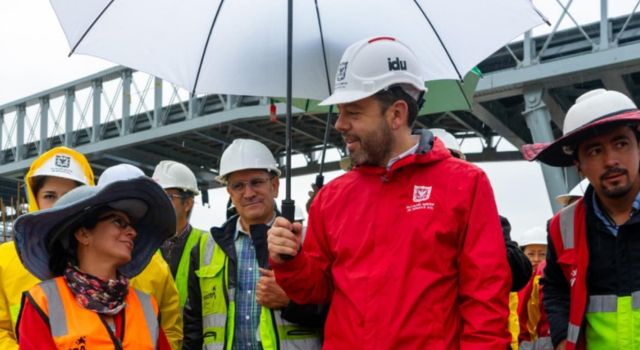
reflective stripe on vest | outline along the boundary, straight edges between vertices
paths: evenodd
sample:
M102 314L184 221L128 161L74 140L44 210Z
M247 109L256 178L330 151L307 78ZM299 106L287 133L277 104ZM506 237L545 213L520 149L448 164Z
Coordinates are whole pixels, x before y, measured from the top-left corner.
M190 261L191 252L194 246L196 246L199 242L201 237L205 232L195 228L192 228L186 242L179 262L177 271L176 272L175 281L179 296L180 307L183 308L186 302L188 294L188 277Z
M584 203L582 198L562 209L559 213L559 231L561 242L554 241L554 245L559 259L563 258L567 250L573 250L567 258L566 264L561 267L570 287L570 293L571 303L569 313L569 322L567 330L567 350L580 349L584 349L584 344L577 345L581 335L581 327L584 317L585 307L587 303L586 280L586 269L588 262L588 251L586 245L586 237L582 237L580 237L580 242L576 242L576 231L579 228L585 231L580 234L586 236L586 232L584 220ZM553 224L550 227L552 239L557 232ZM583 220L576 225L576 217L578 214L578 206L580 206L580 214L578 220ZM581 271L577 268L581 265Z
M521 342L519 346L519 350L554 350L554 349L551 337L542 337L534 341L525 341Z
M78 348L79 342L83 342L87 349L114 349L114 338L96 312L84 308L78 304L73 293L68 287L62 276L41 283L29 290L29 297L49 324L53 340L57 348L66 349ZM159 332L159 325L157 319L158 311L152 297L142 292L130 288L125 300L126 308L123 314L125 327L122 331L124 338L121 343L123 349L156 349Z
M217 246L212 238L207 235L203 235L200 240L200 257L199 268L195 271L198 277L201 290L202 320L203 318L203 347L207 350L221 350L225 348L225 341L227 341L227 349L232 346L233 334L227 334L228 307L234 308L235 291L233 289L228 292L226 290L226 257L222 251ZM234 317L229 318L231 332L234 325Z
M40 284L41 287L46 296L48 305L48 312L49 322L51 326L51 332L53 337L62 336L68 334L66 315L64 309L57 285L55 280L48 280Z
M580 326L569 322L568 328L567 331L567 341L571 343L577 343L579 337L580 331Z
M574 249L574 227L575 213L577 201L568 206L562 209L560 213L560 227L563 243L564 249Z
M200 266L196 273L200 281L202 300L204 350L229 350L233 347L235 314L235 288L228 288L228 258L219 246L213 240L209 235L200 240ZM262 307L261 310L259 327L256 334L264 350L306 349L311 350L320 349L319 332L315 329L298 326L281 318L281 312Z
M143 314L150 334L154 349L157 348L157 340L159 336L159 327L157 314L154 309L152 302L152 298L150 295L136 289L134 289L142 307Z

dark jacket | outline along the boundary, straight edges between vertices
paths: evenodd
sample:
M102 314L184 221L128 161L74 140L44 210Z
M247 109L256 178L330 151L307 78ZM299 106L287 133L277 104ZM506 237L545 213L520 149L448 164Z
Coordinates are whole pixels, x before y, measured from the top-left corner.
M640 214L636 213L625 223L619 227L617 236L612 235L607 229L604 224L595 214L593 206L594 191L590 185L584 196L584 201L586 214L587 244L589 251L589 256L586 279L588 295L610 295L627 296L632 292L640 290L640 234ZM553 243L549 240L547 256L547 263L541 283L544 289L543 304L549 320L554 346L567 337L567 328L569 316L570 294L570 287L558 263L556 250Z
M518 291L526 285L531 278L532 274L532 266L529 260L522 250L518 246L516 242L512 241L510 236L511 226L507 218L500 216L501 224L507 252L507 259L509 263L512 276L512 282L511 291L514 292Z
M188 287L188 297L184 309L184 331L183 350L202 350L203 339L202 332L202 312L200 284L195 272L199 268L200 258L200 247L196 244L191 252ZM234 237L238 216L231 217L222 227L213 227L210 232L214 240L222 249L228 257L229 269L229 286L235 286L237 282L237 257L235 247ZM320 328L322 324L322 308L316 305L300 305L290 302L288 306L282 310L282 317L290 322L296 323L307 326ZM259 266L263 268L269 268L268 262L267 233L269 226L265 225L251 225L250 230L252 241L254 245Z

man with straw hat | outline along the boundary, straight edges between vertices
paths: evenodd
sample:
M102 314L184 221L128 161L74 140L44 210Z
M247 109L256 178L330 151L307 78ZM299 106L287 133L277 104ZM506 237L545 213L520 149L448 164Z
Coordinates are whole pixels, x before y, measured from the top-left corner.
M581 95L567 113L561 137L550 144L526 145L522 151L529 160L538 160L548 165L563 167L575 166L579 172L589 180L590 184L582 198L564 208L552 218L548 227L548 243L547 263L542 281L544 292L543 301L549 320L553 345L558 349L640 349L640 323L636 321L640 315L640 188L640 150L639 137L640 111L630 98L616 91L597 89Z

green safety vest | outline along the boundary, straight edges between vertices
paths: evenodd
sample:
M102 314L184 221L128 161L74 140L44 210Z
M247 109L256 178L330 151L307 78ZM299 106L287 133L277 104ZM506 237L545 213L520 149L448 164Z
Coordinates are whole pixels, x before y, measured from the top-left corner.
M552 220L550 227L551 238L557 251L558 261L564 261L561 267L571 287L571 300L567 338L567 349L608 350L640 350L640 291L636 291L627 296L609 295L588 295L586 284L588 257L589 252L586 239L586 227L584 199L580 199L573 204L562 209ZM579 342L582 333L586 339ZM582 332L583 320L585 320L584 332Z
M210 350L231 350L233 346L235 314L235 288L229 288L228 281L228 257L210 236L204 236L200 241L200 265L196 273L199 279L202 299L203 333L203 349ZM270 350L307 349L312 350L321 348L317 329L300 326L289 322L281 318L280 311L262 307L257 335L264 350Z
M184 308L188 294L188 277L190 261L190 257L193 247L197 245L200 240L201 236L205 235L207 232L194 228L192 228L186 241L176 273L175 281L178 292L180 309Z
M635 292L628 296L606 295L597 295L589 296L589 303L585 315L586 321L586 347L588 350L595 349L611 349L640 350L640 292Z

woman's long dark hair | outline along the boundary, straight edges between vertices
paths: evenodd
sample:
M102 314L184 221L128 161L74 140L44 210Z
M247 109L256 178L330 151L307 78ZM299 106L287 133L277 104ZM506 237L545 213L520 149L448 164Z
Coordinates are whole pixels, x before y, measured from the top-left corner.
M95 228L102 214L113 209L106 206L102 206L85 214L83 218L75 225L71 226L71 228L48 243L49 251L49 268L54 276L59 276L63 275L65 270L69 264L74 265L78 265L77 256L77 252L78 242L74 235L77 230L81 228L91 229Z

